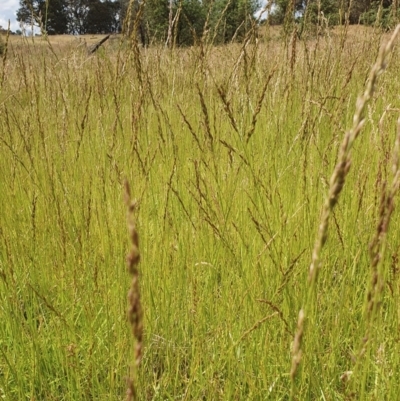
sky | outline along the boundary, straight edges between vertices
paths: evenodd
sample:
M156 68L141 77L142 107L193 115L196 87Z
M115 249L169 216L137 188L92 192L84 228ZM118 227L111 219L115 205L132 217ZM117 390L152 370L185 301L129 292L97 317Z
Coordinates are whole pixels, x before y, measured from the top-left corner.
M16 20L16 12L19 7L19 0L0 0L0 26L6 29L8 26L8 20L10 20L10 27L11 31L15 31L20 28L19 24Z

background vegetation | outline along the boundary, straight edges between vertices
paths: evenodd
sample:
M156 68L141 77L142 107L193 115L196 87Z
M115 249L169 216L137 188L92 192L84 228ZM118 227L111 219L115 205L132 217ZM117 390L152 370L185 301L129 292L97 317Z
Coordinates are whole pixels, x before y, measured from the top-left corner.
M123 0L53 0L49 1L41 0L20 0L20 7L17 13L17 19L29 27L33 25L40 28L43 34L81 34L116 33L127 28L122 25L126 16L132 14L134 19L140 11L140 34L144 45L153 42L166 42L171 35L177 45L192 45L197 37L201 37L204 29L210 29L216 43L225 43L230 41L234 38L243 39L245 33L255 19L254 15L260 5L257 0L224 0L210 1L190 0L172 1L150 0L146 2Z
M292 15L300 21L304 19L308 22L312 21L315 23L321 11L328 20L330 25L335 25L347 23L352 24L357 24L374 25L378 19L380 24L387 28L394 26L399 15L399 2L396 0L354 0L349 2L342 0L275 0L274 4L275 6L271 16L271 20L276 23L283 23L284 20L288 13Z
M140 13L139 35L144 45L151 43L166 43L184 46L191 45L198 41L207 31L214 44L228 43L233 40L241 42L252 25L261 20L270 24L283 24L287 25L288 21L295 21L301 26L300 35L304 26L316 25L322 16L330 26L348 24L376 25L389 29L394 27L400 16L400 5L398 0L354 0L350 1L338 0L272 0L267 2L259 0L148 0L144 1L138 0L20 0L20 7L17 13L17 19L28 27L35 26L40 28L42 34L103 34L120 32L125 29L123 22L127 15L132 15L134 20Z
M398 42L375 71L381 77L363 109L357 98L372 81L368 77L381 43L388 39L381 30L344 26L332 30L320 20L315 36L299 40L295 30L281 38L281 30L266 27L264 32L249 31L242 43L216 47L201 43L191 48L139 47L136 39L109 42L90 58L79 42L8 38L6 55L1 58L0 98L0 396L6 400L117 400L123 397L134 348L126 321L126 295L129 283L124 260L129 248L122 184L127 177L138 206L134 216L139 234L141 298L144 312L144 349L135 384L139 399L282 400L294 399L395 400L400 390L399 301L399 212L393 201L398 187L399 49ZM331 213L327 241L318 251L319 279L308 280L323 205L329 192ZM339 181L330 178L343 149L343 137L360 132L343 166ZM349 129L362 120L362 131Z

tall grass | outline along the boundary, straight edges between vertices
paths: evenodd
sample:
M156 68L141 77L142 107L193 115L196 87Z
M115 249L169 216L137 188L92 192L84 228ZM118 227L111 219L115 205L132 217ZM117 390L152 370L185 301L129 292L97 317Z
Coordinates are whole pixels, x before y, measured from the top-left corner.
M1 73L5 75L0 94L0 395L7 400L110 400L123 398L134 351L126 316L126 294L130 285L124 259L129 249L123 195L125 178L130 182L135 203L135 228L140 236L140 284L144 331L141 363L133 379L137 398L145 400L186 399L262 400L313 399L396 399L399 389L399 238L396 228L400 218L394 200L398 187L397 167L392 177L392 165L398 166L397 121L399 114L399 48L396 42L364 112L364 127L352 147L351 164L337 204L330 212L329 234L318 254L318 278L311 303L306 301L310 288L309 269L321 212L345 135L352 126L358 96L363 93L381 44L389 39L377 31L343 27L298 41L294 33L284 42L272 27L257 38L249 35L243 43L220 47L199 46L185 49L141 48L114 41L89 58L81 43L9 41ZM306 305L304 319L297 318Z

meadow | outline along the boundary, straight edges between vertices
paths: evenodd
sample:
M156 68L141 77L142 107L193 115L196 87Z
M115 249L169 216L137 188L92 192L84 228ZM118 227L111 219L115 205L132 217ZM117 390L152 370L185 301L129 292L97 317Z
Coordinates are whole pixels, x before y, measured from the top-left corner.
M392 36L377 29L345 26L333 29L319 27L319 33L301 40L270 26L238 43L215 47L203 45L173 50L155 46L143 48L132 42L110 41L89 57L84 42L73 38L11 38L0 64L0 398L4 400L119 400L125 398L127 377L133 377L138 400L396 400L400 391L400 243L397 193L399 185L400 37L382 54L379 50ZM131 283L125 260L131 247L124 196L125 179L136 203L132 218L139 236L139 280L144 329L141 362L135 367L135 343L127 317L127 293Z

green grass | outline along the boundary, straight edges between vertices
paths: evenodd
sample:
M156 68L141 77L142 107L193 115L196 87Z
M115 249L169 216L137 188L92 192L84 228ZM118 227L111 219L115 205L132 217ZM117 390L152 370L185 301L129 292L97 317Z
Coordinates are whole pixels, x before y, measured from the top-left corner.
M399 333L399 211L394 209L386 239L380 226L381 198L393 181L392 164L399 111L399 48L397 43L365 113L366 122L351 152L351 169L330 220L327 242L320 252L321 267L317 282L310 284L308 275L321 212L344 135L351 128L357 97L362 94L383 37L376 32L348 33L337 30L319 38L287 45L267 32L256 42L222 47L169 50L161 48L140 49L140 54L113 43L89 58L79 45L50 46L39 42L12 42L2 66L5 76L0 95L0 396L6 400L115 400L124 398L129 367L133 362L133 340L126 318L126 295L130 284L124 261L129 248L123 192L124 178L129 181L133 197L139 202L135 217L140 240L140 282L144 321L144 351L135 386L140 400L351 400L395 400L399 391L400 358ZM302 356L295 377L291 380L292 353L299 311L306 308L301 346ZM380 233L382 261L374 269L368 246ZM369 311L367 298L374 275L379 283L372 290L373 313Z

